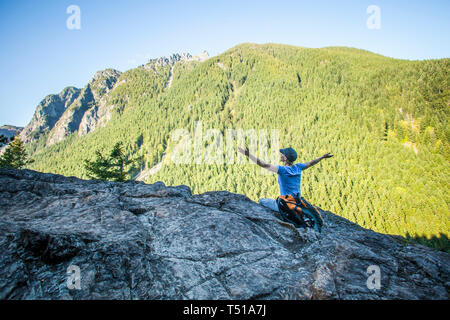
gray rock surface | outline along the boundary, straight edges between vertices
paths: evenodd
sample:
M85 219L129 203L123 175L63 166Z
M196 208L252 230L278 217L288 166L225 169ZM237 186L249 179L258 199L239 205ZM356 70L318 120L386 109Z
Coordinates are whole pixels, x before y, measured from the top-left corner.
M81 90L79 97L66 109L51 131L47 140L47 146L59 142L72 133L78 131L79 135L84 135L95 129L97 122L102 120L100 116L104 114L97 111L100 109L105 109L107 104L109 91L113 88L118 79L121 74L119 71L112 69L105 69L107 70L97 72L87 86Z
M23 127L19 127L11 125L4 125L0 127L0 135L3 135L9 139L10 138L17 135L18 134L23 130Z
M27 143L38 139L41 135L49 132L55 125L65 111L78 97L81 90L74 87L68 87L63 90L58 95L52 94L49 95L42 100L37 107L30 123L20 132L19 137L24 143Z
M0 155L2 155L4 151L5 151L9 142L12 137L18 136L23 129L23 127L19 127L11 125L4 125L0 127L0 135L2 135L8 138L8 143L4 144L1 144L0 142Z
M201 62L205 61L210 57L206 50L199 54L194 56L189 53L175 53L169 56L170 57L165 57L165 56L149 60L145 65L141 66L143 69L156 71L157 69L154 67L172 66L176 63L179 62L196 61Z
M93 90L94 102L92 107L85 112L78 128L78 135L81 136L85 135L97 128L105 126L112 116L112 110L114 106L109 104L109 93L117 86L119 77L122 73L113 69L106 69L106 70L97 72L94 77L91 83L95 89Z
M153 59L150 59L147 64L144 65L144 69L150 69L154 70L153 66L158 66L162 67L168 65L172 65L180 61L189 61L192 57L192 55L188 53L184 53L180 54L176 53L169 56L170 57L165 57L165 56Z
M92 131L97 127L104 125L110 118L108 102L108 94L114 86L122 73L113 69L107 69L102 71L98 71L90 82L82 90L74 87L67 87L58 94L51 94L46 97L39 103L29 124L21 130L19 136L24 143L28 143L38 139L42 136L47 135L46 141L46 145L50 145L60 141L73 132L78 131L79 135L84 135Z
M192 195L188 186L167 187L161 182L150 184L133 181L122 183L94 180L84 180L28 170L0 169L0 299L353 299L448 299L450 255L422 246L409 244L395 237L370 231L329 212L322 211L326 223L321 234L309 229L295 229L291 224L280 221L273 212L250 200L245 196L224 191ZM372 265L378 266L381 272L380 289L369 289L367 268ZM78 266L80 270L80 289L69 289L66 282L71 275L66 272L70 266Z

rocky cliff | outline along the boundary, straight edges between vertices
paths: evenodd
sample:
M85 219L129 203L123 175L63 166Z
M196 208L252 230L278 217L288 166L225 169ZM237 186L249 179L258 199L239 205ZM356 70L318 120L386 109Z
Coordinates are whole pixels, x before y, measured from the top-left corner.
M64 112L51 131L47 140L47 146L63 140L67 136L76 131L80 135L84 135L95 128L98 122L104 122L100 114L107 114L101 111L107 108L108 96L109 91L113 88L121 74L119 71L112 69L105 69L107 70L97 72L92 80L81 91L79 96Z
M66 88L58 94L51 94L44 98L38 105L31 121L21 132L19 137L26 143L36 140L43 135L48 135L45 145L50 145L60 141L73 132L78 131L79 135L84 135L93 130L99 123L102 124L109 120L107 106L107 95L114 86L121 73L113 69L107 69L96 73L91 81L82 89L71 87Z
M9 139L8 140L9 142L12 137L18 136L23 129L23 127L19 127L10 125L4 125L0 127L0 135L2 135ZM4 150L6 150L7 146L7 144L4 144L0 143L0 155L3 154Z
M30 122L20 133L19 137L26 143L36 140L42 135L49 132L60 118L65 111L78 97L80 93L80 89L73 87L67 87L58 94L51 94L45 97L38 105Z
M95 180L91 181L28 170L0 169L0 299L7 299L237 299L448 299L450 272L450 255L426 247L409 244L397 238L365 229L329 212L322 211L326 223L321 234L309 229L295 229L291 224L281 221L269 210L250 200L245 196L224 191L192 195L188 186L169 187L160 182L149 184L133 181L122 183ZM79 268L80 286L69 289L67 284L73 269ZM378 286L370 273L377 268L381 271Z
M9 139L10 138L17 135L18 134L23 130L23 127L19 127L10 125L4 125L0 127L0 135L3 135Z
M145 69L153 69L158 66L160 67L167 65L171 66L178 62L192 61L196 61L201 62L206 61L209 57L208 52L204 50L200 54L193 56L189 53L180 53L182 54L177 53L173 54L168 57L161 57L149 60L145 65L141 66Z

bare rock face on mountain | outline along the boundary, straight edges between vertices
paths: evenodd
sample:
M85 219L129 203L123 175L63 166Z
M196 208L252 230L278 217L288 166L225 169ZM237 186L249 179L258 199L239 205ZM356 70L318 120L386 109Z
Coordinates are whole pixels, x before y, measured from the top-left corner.
M328 212L322 211L325 221L322 233L317 233L311 229L296 229L290 224L279 220L273 212L250 200L245 196L224 191L193 195L187 186L167 187L161 181L151 185L133 181L122 183L94 180L90 181L27 170L0 169L0 299L356 299L447 299L450 281L450 255L426 247L409 244L391 236L370 231Z
M10 125L4 125L0 127L0 136L2 135L8 139L9 142L12 137L18 136L23 129L23 127L19 127ZM0 143L0 156L6 150L8 143Z
M104 126L110 119L112 114L111 113L113 106L108 104L108 95L117 85L121 72L113 69L106 69L106 70L97 72L94 76L92 83L94 88L93 93L95 103L93 105L90 109L88 109L81 120L78 130L78 135L83 136L99 127Z
M46 145L50 145L60 141L73 132L78 131L79 135L84 135L93 130L98 126L104 125L109 119L110 115L107 104L108 93L113 88L122 72L112 69L105 69L107 70L97 72L85 88L79 89L72 87L65 88L62 92L57 95L51 94L41 101L36 110L31 121L21 132L19 137L26 143L36 140L44 134L48 134Z
M50 131L66 110L78 97L80 94L80 89L73 87L67 87L57 95L51 94L44 98L39 104L36 109L32 119L28 125L21 131L19 137L23 142L27 143L37 139L42 135Z
M47 140L47 145L51 145L64 139L65 137L78 130L79 135L84 135L95 128L103 113L98 111L106 108L107 100L107 94L114 86L121 73L113 69L106 70L97 72L94 77L82 91L79 96L67 109L55 125L50 134Z
M209 55L207 51L203 50L205 51L201 51L203 52L197 55L192 57L192 61L193 60L201 62L206 61L208 58L209 60Z
M141 66L146 70L152 70L156 71L155 67L162 67L167 65L172 66L176 63L179 62L195 61L202 62L208 59L210 55L206 51L202 51L200 54L193 56L189 53L180 53L182 54L177 53L173 54L168 57L161 57L154 59L150 59L147 64Z
M78 129L79 125L84 114L87 110L93 107L94 98L91 90L91 86L88 84L81 92L79 96L70 106L63 114L57 122L51 132L47 140L47 146L53 144L62 140L67 136Z
M23 127L19 127L10 125L4 125L0 127L0 135L3 135L9 139L19 134L23 129Z

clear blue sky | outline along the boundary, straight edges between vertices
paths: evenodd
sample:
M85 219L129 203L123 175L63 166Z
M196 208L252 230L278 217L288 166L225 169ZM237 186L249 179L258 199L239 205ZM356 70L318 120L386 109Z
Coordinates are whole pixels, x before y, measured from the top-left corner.
M65 87L71 85L81 88L89 81L96 71L110 67L124 71L146 62L150 58L184 52L196 54L206 49L212 57L242 42L266 43L270 42L308 47L345 46L360 48L392 57L404 59L428 59L450 57L450 1L416 0L334 0L294 1L274 0L270 1L256 0L161 1L143 0L28 0L0 0L0 73L0 125L7 124L25 126L30 120L38 103L49 93L58 93ZM67 6L75 4L81 8L81 30L69 30L66 26L66 21L70 15L66 13ZM381 29L367 29L366 22L370 15L365 11L369 5L377 5L381 11Z

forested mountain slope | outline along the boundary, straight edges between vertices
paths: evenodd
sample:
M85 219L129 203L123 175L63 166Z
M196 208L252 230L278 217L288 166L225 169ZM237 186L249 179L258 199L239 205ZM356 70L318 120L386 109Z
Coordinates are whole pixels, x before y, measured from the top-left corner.
M144 161L134 174L159 164L158 169L147 175L147 182L163 181L167 185L187 184L196 193L219 190L242 193L255 200L261 197L275 197L279 194L275 176L264 174L255 165L223 162L209 163L204 161L176 164L170 156L178 142L171 139L174 130L186 129L195 137L195 130L217 129L221 135L230 129L255 130L259 132L277 130L280 148L290 146L298 151L300 162L310 161L326 152L334 153L334 157L304 171L302 178L302 195L313 204L378 232L402 235L448 251L449 209L449 94L449 59L422 61L395 60L362 50L338 47L314 49L272 44L260 45L245 43L205 61L179 60L169 63L159 63L155 60L144 66L124 72L118 76L115 87L107 94L105 105L111 106L112 114L106 125L81 136L75 131L59 142L47 145L48 133L26 145L35 162L28 167L35 170L87 178L82 160L94 158L96 150L107 151L118 141L123 141L128 155L144 155ZM201 144L214 149L214 137L202 140ZM276 163L279 159L260 154L265 159Z

